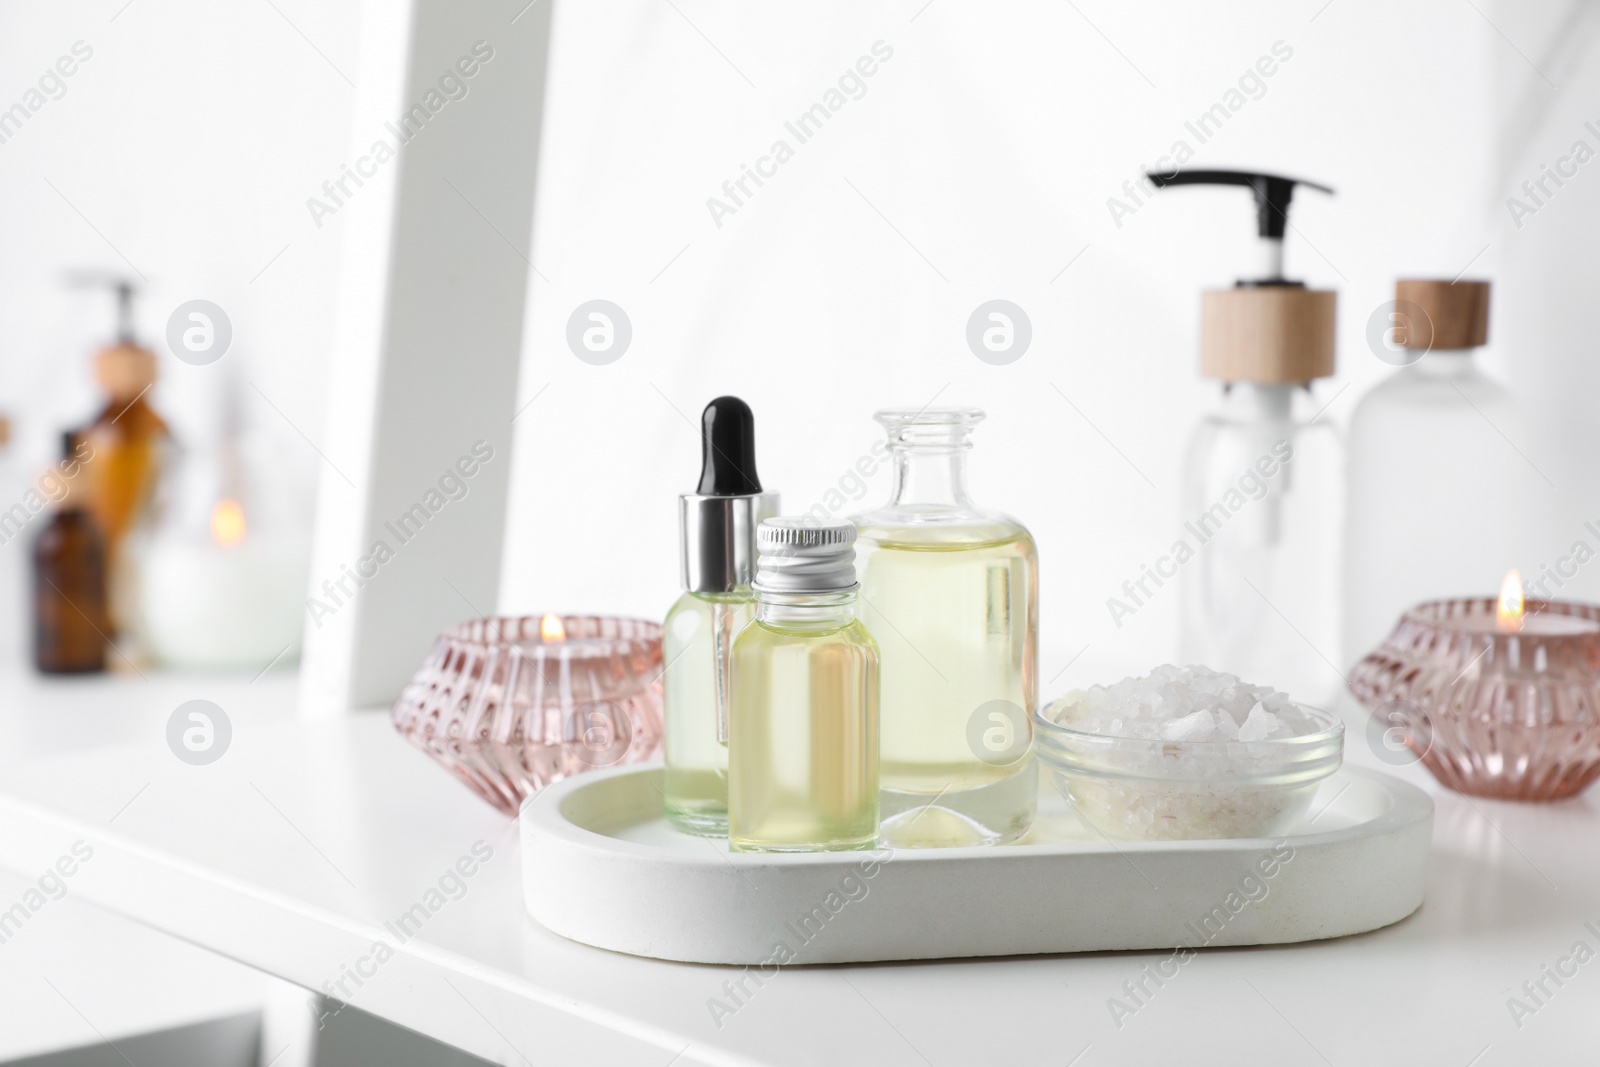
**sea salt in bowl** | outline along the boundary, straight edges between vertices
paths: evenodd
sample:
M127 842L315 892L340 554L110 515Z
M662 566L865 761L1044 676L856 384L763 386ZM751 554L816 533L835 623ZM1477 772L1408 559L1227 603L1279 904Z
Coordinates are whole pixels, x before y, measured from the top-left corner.
M1305 814L1320 781L1342 765L1343 723L1329 712L1295 703L1285 694L1203 667L1161 666L1147 676L1070 693L1036 712L1036 753L1057 786L1085 821L1106 835L1127 840L1172 840L1270 837L1285 834Z

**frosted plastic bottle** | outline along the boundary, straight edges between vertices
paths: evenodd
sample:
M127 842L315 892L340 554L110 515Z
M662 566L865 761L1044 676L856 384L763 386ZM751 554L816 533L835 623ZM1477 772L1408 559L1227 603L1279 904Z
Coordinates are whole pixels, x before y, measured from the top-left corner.
M1481 371L1476 354L1487 339L1488 282L1435 282L1402 280L1397 287L1394 361L1411 360L1366 394L1356 406L1349 425L1349 514L1346 526L1345 659L1354 663L1387 637L1404 611L1424 600L1475 595L1492 596L1526 544L1533 496L1545 483L1528 455L1531 427L1510 391ZM1534 578L1529 596L1551 595Z

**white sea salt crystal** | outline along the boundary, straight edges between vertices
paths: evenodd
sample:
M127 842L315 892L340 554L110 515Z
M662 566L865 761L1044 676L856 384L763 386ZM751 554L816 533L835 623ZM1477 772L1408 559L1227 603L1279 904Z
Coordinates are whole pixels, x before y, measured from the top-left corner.
M1105 773L1072 774L1071 800L1092 823L1134 840L1254 836L1292 807L1303 790L1255 784L1262 775L1276 769L1284 757L1280 746L1269 743L1327 728L1285 694L1206 667L1162 665L1145 676L1070 693L1046 709L1046 717L1074 730L1125 739L1127 743L1096 750L1095 762Z
M1181 718L1170 721L1161 727L1161 735L1163 739L1177 741L1209 741L1217 731L1217 723L1209 711L1202 709Z
M1110 686L1098 685L1068 694L1053 705L1050 714L1054 720L1078 730L1114 736L1154 740L1201 741L1253 741L1315 732L1322 728L1284 693L1241 681L1238 677L1201 666L1161 665L1144 678L1127 678ZM1254 716L1256 725L1243 732ZM1205 723L1207 731L1197 729Z
M1246 742L1260 741L1271 737L1281 726L1278 716L1265 710L1263 703L1258 701L1251 710L1245 721L1238 730L1238 740Z

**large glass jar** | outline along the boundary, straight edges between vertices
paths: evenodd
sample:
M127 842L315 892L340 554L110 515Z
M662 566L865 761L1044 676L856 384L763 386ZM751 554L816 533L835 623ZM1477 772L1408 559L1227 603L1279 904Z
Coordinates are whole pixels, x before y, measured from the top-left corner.
M875 417L888 430L895 485L888 505L856 518L861 614L881 650L881 840L890 847L966 846L1015 840L1031 827L1037 805L1037 772L1031 753L1031 719L1037 703L1037 553L1031 534L1012 518L977 508L968 497L965 465L973 427L985 417L978 409L881 410Z

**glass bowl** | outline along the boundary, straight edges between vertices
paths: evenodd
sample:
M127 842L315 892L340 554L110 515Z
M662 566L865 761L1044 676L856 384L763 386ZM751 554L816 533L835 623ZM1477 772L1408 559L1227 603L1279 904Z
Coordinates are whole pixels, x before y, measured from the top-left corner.
M660 624L640 619L548 615L473 620L441 633L424 664L391 709L392 724L405 737L497 808L514 817L522 800L548 784L591 769L652 759L659 751L662 733Z
M1349 689L1370 713L1369 738L1378 758L1397 765L1421 761L1442 785L1463 793L1509 800L1552 801L1577 795L1600 777L1600 607L1528 599L1522 630L1501 631L1496 624L1497 600L1480 598L1427 602L1406 612L1391 635L1350 672Z
M1057 787L1087 823L1109 837L1130 840L1181 840L1273 837L1287 833L1306 812L1319 783L1341 766L1344 728L1338 717L1324 710L1297 705L1316 724L1315 732L1268 740L1187 742L1125 737L1082 731L1062 722L1072 705L1059 700L1035 713L1035 751Z

